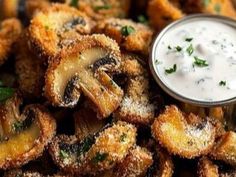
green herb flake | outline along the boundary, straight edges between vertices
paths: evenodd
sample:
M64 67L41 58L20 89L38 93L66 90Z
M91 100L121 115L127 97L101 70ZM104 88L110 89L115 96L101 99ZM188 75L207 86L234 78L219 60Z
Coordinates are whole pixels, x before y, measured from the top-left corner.
M171 50L173 48L169 45L168 44L168 49Z
M205 7L209 5L211 1L212 0L203 0L203 4Z
M178 52L182 51L182 47L178 46L175 47L175 48L177 52Z
M13 88L0 87L0 102L7 100L7 99L12 97L15 91Z
M12 127L13 131L18 132L22 131L24 127L23 124L23 122L18 121L16 122L12 125Z
M66 151L62 150L60 150L60 157L63 159L65 159L69 157L69 155Z
M148 24L148 22L147 18L143 15L139 15L137 18L138 22L145 24Z
M99 6L95 6L94 9L96 11L103 10L107 10L112 8L113 7L109 4L104 4L106 5Z
M186 38L185 40L186 42L190 42L194 39L192 38Z
M171 74L177 71L177 65L175 63L172 68L166 69L165 70L166 75L167 74Z
M216 3L214 7L215 12L218 14L220 14L221 10L221 5L218 3Z
M226 86L226 81L220 81L219 84L221 86Z
M99 164L97 163L102 162L108 157L108 153L103 153L97 152L95 156L92 158L92 162L95 164Z
M121 29L121 34L124 36L128 36L136 31L135 30L132 26L123 26Z
M78 153L78 156L81 156L82 155L89 150L94 143L93 139L91 137L87 137L80 146Z
M194 64L199 67L207 67L208 65L207 61L199 58L195 56L194 59L195 59Z
M157 65L162 64L162 62L157 59L155 61L156 66Z
M78 5L78 0L71 0L70 5L70 6L77 7Z
M192 44L190 44L188 48L186 50L190 57L193 53L194 51L194 49Z
M120 137L120 142L125 142L126 138L127 138L127 134L125 133L123 133Z

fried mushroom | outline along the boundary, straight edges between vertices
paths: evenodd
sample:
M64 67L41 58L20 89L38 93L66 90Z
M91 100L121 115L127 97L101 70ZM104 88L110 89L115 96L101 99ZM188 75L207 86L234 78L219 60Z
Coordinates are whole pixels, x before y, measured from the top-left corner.
M122 162L118 164L115 168L113 172L113 177L138 177L145 176L146 173L148 169L152 164L153 162L152 155L146 148L142 148L138 146L134 147L136 148L131 149L129 153Z
M210 160L206 157L202 157L199 161L198 166L198 173L199 177L219 177L218 166L216 165Z
M174 2L170 0L150 0L148 4L148 8L147 11L150 21L151 26L152 26L158 31L159 31L164 27L171 22L179 19L183 17L184 15L184 14L177 6L176 8L176 3L172 3Z
M205 120L193 114L186 115L181 112L177 107L172 105L173 106L167 106L164 112L158 116L155 120L152 126L152 132L155 139L160 142L160 144L166 148L170 153L178 155L182 157L191 159L192 158L209 153L212 148L214 144L216 133L215 127L212 124L210 120L206 119Z
M229 131L224 134L216 144L210 154L214 159L221 160L225 162L234 166L236 165L236 133L231 131Z
M78 9L86 13L87 15L96 20L100 20L105 18L116 17L123 18L127 17L129 11L130 5L130 0L118 0L120 1L114 0L95 0L97 1L91 0L82 0L76 1L70 0L66 0L66 3L73 6L77 6Z
M17 76L17 80L19 88L23 94L24 97L29 99L36 98L40 98L42 95L42 89L44 84L44 80L45 68L42 61L37 56L32 53L28 47L27 42L28 37L27 35L27 31L25 31L20 37L16 44L16 54L15 65L15 69Z
M97 117L96 113L92 110L88 108L83 108L78 111L74 113L75 129L75 134L80 141L81 141L88 136L90 136L96 133L100 130L105 126L105 121L103 120L99 120Z
M14 18L10 18L5 20L0 23L0 65L2 65L7 59L9 55L12 51L13 44L14 44L20 35L22 29L20 21Z
M54 161L63 171L69 172L75 174L82 174L80 173L89 174L95 174L99 172L113 168L116 164L122 161L128 153L130 148L135 144L136 136L136 129L133 125L122 122L117 122L111 126L106 128L100 132L93 136L89 136L79 143L78 139L74 136L70 137L64 135L56 137L50 146L49 150Z
M147 55L149 51L149 47L152 39L153 33L152 29L144 24L136 23L131 20L126 19L110 18L111 19L106 19L98 23L96 27L95 28L95 32L99 33L103 33L108 36L116 40L118 44L126 50L132 52L136 52Z
M120 52L117 43L104 35L84 36L81 41L79 41L69 50L62 51L55 60L50 63L46 75L45 94L49 101L56 106L69 107L73 107L78 103L81 91L88 98L93 106L92 106L98 113L100 118L104 118L107 117L118 108L123 96L123 91L112 79L106 72L112 73L119 69L120 63Z
M19 167L36 158L41 155L45 147L51 140L55 133L56 125L55 121L47 111L42 106L36 105L29 105L25 107L21 114L19 110L19 106L21 102L16 95L6 101L6 103L2 104L0 110L0 116L1 124L0 129L1 133L0 152L0 169L6 169Z
M58 4L53 4L53 5L37 13L31 21L29 28L31 47L34 50L40 55L44 56L48 58L55 56L61 49L70 46L76 39L80 37L81 34L90 34L94 22L82 12L81 12L74 8L66 5Z
M11 17L19 18L23 21L27 20L26 19L26 18L31 19L32 16L37 12L49 6L50 5L48 1L49 0L10 0L12 1L6 0L2 0L0 3L0 13L2 17L2 18L6 19L7 18L13 18Z
M121 69L122 67L122 73L126 75L128 79L124 97L121 103L119 108L115 111L114 116L116 119L126 121L131 123L147 125L151 123L154 119L155 106L151 103L150 98L149 87L149 83L147 71L144 68L139 61L138 57L134 55L124 54L122 56Z

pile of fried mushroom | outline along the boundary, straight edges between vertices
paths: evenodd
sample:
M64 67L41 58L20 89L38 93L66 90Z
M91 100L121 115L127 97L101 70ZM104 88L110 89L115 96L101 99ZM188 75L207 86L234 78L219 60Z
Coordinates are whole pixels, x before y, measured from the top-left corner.
M195 176L204 177L236 177L236 138L235 125L232 119L228 119L225 108L221 107L211 108L204 108L180 102L164 94L151 77L148 65L149 52L152 40L157 33L171 22L193 13L204 13L217 14L236 18L236 11L231 0L188 0L184 1L176 0L65 0L0 0L0 175L6 177L93 177L170 177L174 176L189 177Z

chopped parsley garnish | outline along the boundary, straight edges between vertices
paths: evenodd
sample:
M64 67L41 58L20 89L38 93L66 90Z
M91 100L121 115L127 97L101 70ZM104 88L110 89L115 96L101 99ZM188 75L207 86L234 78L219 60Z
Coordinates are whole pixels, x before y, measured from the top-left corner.
M60 150L60 157L64 159L68 158L69 156L69 155L66 151L62 150Z
M158 65L163 63L157 59L154 61L156 62L154 63Z
M95 164L96 164L103 161L108 157L108 153L103 153L97 152L95 156L92 158L92 162Z
M194 39L192 38L186 38L185 40L186 42L190 42Z
M226 86L226 81L220 81L219 84L221 86Z
M13 131L17 132L21 132L19 131L23 130L24 127L23 122L18 121L16 122L12 125L12 127Z
M173 48L169 45L168 44L168 49L171 50Z
M175 72L176 72L177 68L177 65L175 63L172 68L166 69L165 70L166 75L167 74L171 74Z
M193 46L191 43L188 48L186 50L188 53L190 57L192 55L194 51Z
M70 5L70 6L77 7L78 5L78 0L71 0Z
M12 88L0 87L0 102L7 100L7 99L12 97L14 93L15 90Z
M94 142L94 140L90 137L89 137L85 138L85 139L80 145L80 147L78 151L78 156L81 156L82 155L90 149Z
M139 15L137 18L138 22L145 24L149 23L148 22L147 18L143 15Z
M93 8L97 11L102 10L106 10L111 9L112 6L110 4L106 4L102 6L96 6Z
M194 64L199 67L207 67L208 65L207 61L199 58L195 56L194 59L195 59Z
M181 50L182 52L182 47L178 46L175 47L176 51L180 52Z
M126 142L125 141L127 137L127 134L125 133L123 133L120 137L120 141L122 142Z
M211 1L212 0L203 0L203 4L205 7L208 6Z
M128 36L132 33L136 31L135 30L132 26L123 26L121 29L121 34L124 36Z
M219 14L221 11L221 6L218 2L217 4L215 4L214 8L215 12Z

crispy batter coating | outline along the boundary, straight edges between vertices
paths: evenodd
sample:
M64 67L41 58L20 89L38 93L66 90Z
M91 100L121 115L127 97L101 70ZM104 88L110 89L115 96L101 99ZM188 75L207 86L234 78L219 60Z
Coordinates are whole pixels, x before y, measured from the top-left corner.
M7 126L6 123L10 122L5 119L15 116L15 122L11 122L11 126L14 132L6 139L6 137L0 144L0 169L6 169L19 167L36 158L40 156L44 150L45 146L50 142L55 133L56 125L55 121L47 111L42 106L36 105L30 105L26 107L21 115L19 115L19 110L11 113L10 114L7 112L9 108L8 107L4 109L4 107L0 108L1 122L1 128L5 131ZM12 104L17 104L13 102Z
M118 44L126 50L132 52L136 52L147 55L149 51L149 47L152 39L153 33L152 29L151 28L147 26L142 24L136 23L131 20L126 19L110 18L99 22L97 26L95 28L95 32L102 33L116 40Z
M99 120L97 117L97 113L92 110L88 108L83 108L78 111L79 112L74 113L75 127L75 134L80 141L87 137L87 136L92 135L96 133L100 130L105 126L105 121L103 120Z
M150 0L148 4L148 8L147 12L150 20L150 24L157 30L159 31L160 30L164 27L171 22L179 19L183 17L184 15L182 11L177 7L176 6L175 7L176 3L173 3L169 0Z
M61 49L72 45L75 40L79 38L81 34L90 34L92 29L94 25L94 22L82 12L79 11L75 8L60 4L54 4L47 8L36 14L32 20L29 28L30 40L33 51L34 49L40 55L46 56L48 58L55 56Z
M135 143L136 139L136 129L133 125L123 122L118 122L110 127L106 128L97 135L93 137L88 137L84 140L79 143L77 138L74 136L70 137L66 136L60 136L55 138L53 142L50 146L50 153L55 163L64 171L72 173L77 174L77 175L82 173L89 174L95 174L99 172L113 168L115 165L123 160Z
M161 145L165 147L170 153L179 155L179 156L187 158L193 158L205 154L209 153L212 148L214 144L216 132L215 128L212 124L208 119L205 120L193 114L188 115L184 115L176 106L167 106L164 113L160 114L158 118L154 122L152 126L152 132L155 139L161 143Z
M227 132L226 132L216 144L213 149L210 155L214 158L218 160L221 160L234 166L236 165L236 133L231 131Z
M134 147L136 148L131 149L129 153L122 162L118 164L113 172L113 177L138 177L145 176L146 173L148 168L151 166L153 162L152 155L146 148L142 148L138 146Z
M218 166L216 165L206 157L203 157L199 160L198 165L198 173L199 177L219 177Z
M118 108L123 96L123 92L119 86L107 75L105 71L110 72L110 73L119 69L120 65L120 51L116 42L104 35L93 35L84 37L68 50L63 50L49 65L46 75L45 94L48 99L53 105L67 107L74 107L78 102L81 92L93 103L93 107L99 115L101 119L107 117Z
M213 0L209 1L195 0L186 0L185 2L184 0L185 11L188 13L202 13L217 14L230 17L232 18L236 18L236 12L233 5L231 0Z
M22 30L22 29L20 21L14 18L10 18L5 20L0 23L0 65L2 65L7 59L7 58L12 51L12 49L13 45L18 38Z
M91 0L79 0L77 4L78 9L86 13L87 15L96 20L100 20L105 18L116 17L123 18L127 17L129 11L130 5L130 1L132 0L118 0L120 1L114 0L95 0L97 1ZM66 3L71 5L75 5L73 3L73 0L66 0Z
M17 17L21 19L21 20L25 20L25 18L29 18L29 19L37 12L49 6L50 5L48 1L48 0L10 0L2 0L0 3L0 13L2 17L2 18L6 19L7 18Z
M43 65L43 61L38 58L37 56L32 53L28 47L27 42L28 36L26 30L21 36L17 42L16 44L16 48L17 54L16 52L15 68L17 76L17 81L19 85L19 88L23 94L25 98L38 98L42 96L42 90L44 83L44 79L45 69Z
M120 120L123 120L131 123L148 125L149 124L154 120L154 116L155 108L154 104L152 104L150 100L149 85L148 75L146 70L145 69L138 60L138 59L135 55L123 54L122 56L122 60L121 64L122 72L123 73L128 77L127 87L125 91L125 94L120 106L116 112L114 113L114 117Z

